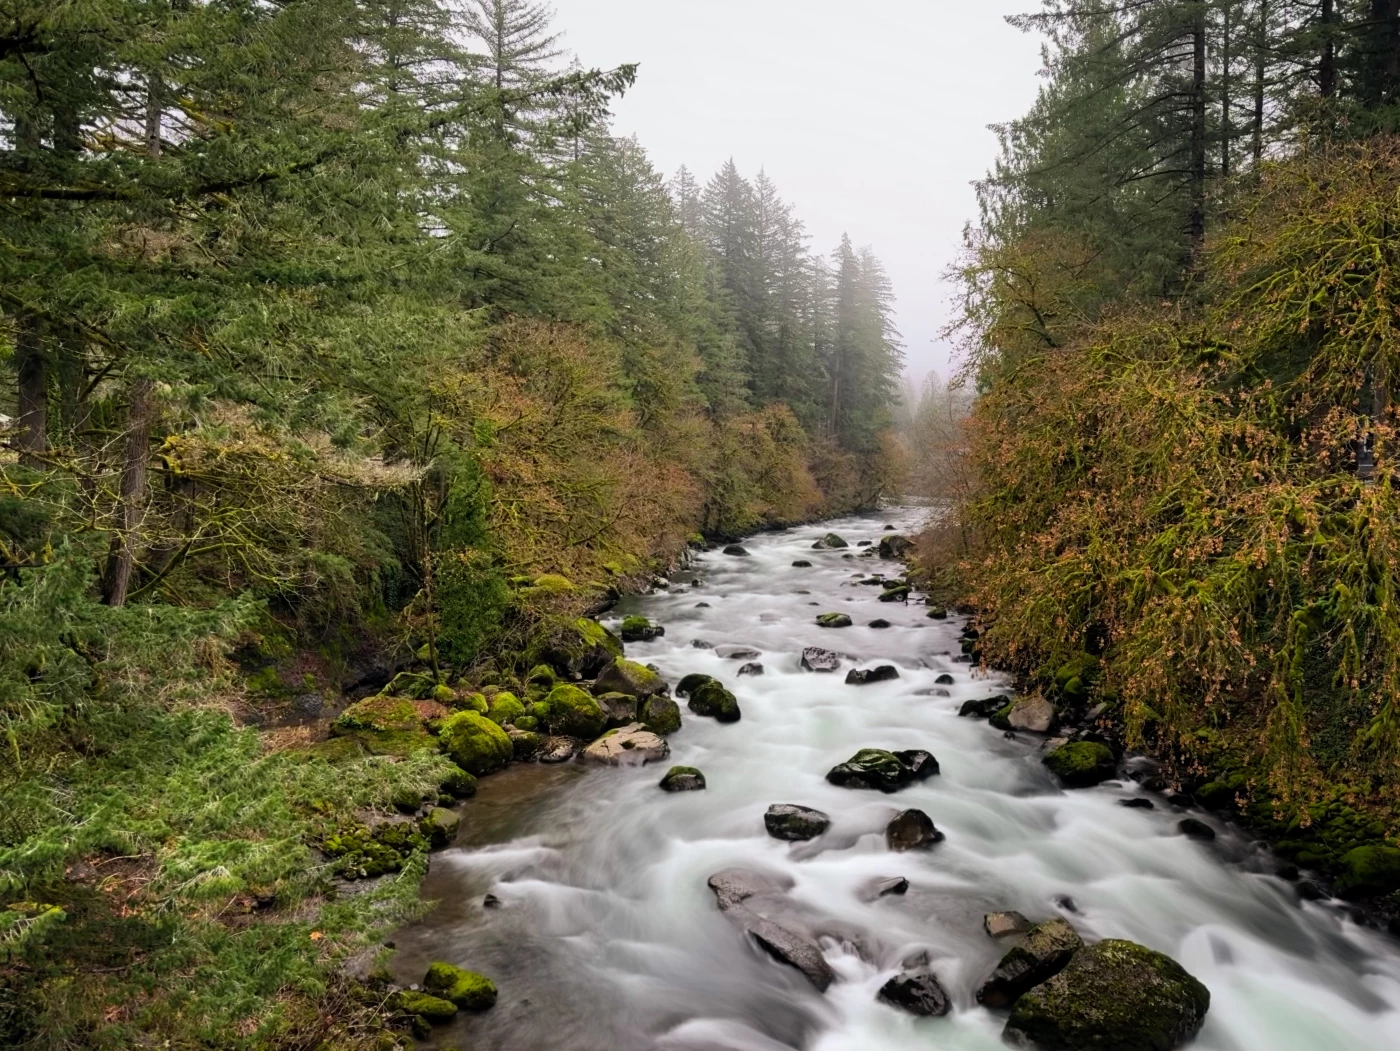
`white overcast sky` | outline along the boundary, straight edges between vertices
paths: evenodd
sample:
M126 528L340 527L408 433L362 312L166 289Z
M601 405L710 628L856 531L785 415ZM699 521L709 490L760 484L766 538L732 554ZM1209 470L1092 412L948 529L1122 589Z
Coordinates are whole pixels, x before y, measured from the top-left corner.
M872 245L894 282L909 371L916 379L932 368L948 375L951 351L938 337L950 311L951 290L941 277L960 249L963 225L976 215L971 182L985 174L996 153L995 137L986 125L1019 116L1031 105L1039 83L1039 39L1007 26L1003 16L1039 7L1034 0L620 0L552 0L563 44L588 68L640 63L638 84L614 106L616 133L637 136L658 168L669 177L684 163L704 182L729 156L750 176L763 167L806 224L813 249L827 253L847 231L856 243Z

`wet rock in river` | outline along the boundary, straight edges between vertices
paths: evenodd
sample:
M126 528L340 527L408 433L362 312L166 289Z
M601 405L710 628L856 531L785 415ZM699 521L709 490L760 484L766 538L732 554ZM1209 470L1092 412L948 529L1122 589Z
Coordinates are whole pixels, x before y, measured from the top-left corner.
M1004 730L1016 730L1040 733L1048 733L1054 726L1056 715L1055 707L1041 693L1020 696L990 717L992 725Z
M872 669L853 669L848 672L845 680L846 684L863 685L893 680L900 678L897 668L892 665L882 665Z
M896 602L907 602L911 590L908 586L902 585L897 585L881 593L877 600L885 603Z
M521 762L530 762L537 760L548 739L540 733L511 727L506 732L512 743L514 761Z
M764 822L769 835L775 838L795 842L813 839L825 833L830 826L830 817L818 810L793 804L774 804L765 813Z
M741 545L733 544L725 547L722 553L729 556L740 557L746 557L750 555L749 551Z
M926 615L928 619L937 620L943 620L947 619L948 615L946 608L938 606L932 608L927 611Z
M582 742L575 738L557 735L546 738L538 754L538 758L541 763L551 764L566 762L573 759L577 754Z
M705 778L702 772L696 768L685 766L673 766L661 780L659 787L663 790L671 793L704 790L706 786Z
M882 537L878 546L879 557L890 559L903 558L914 546L910 539L898 534Z
M815 936L786 908L782 897L793 883L785 878L774 878L750 870L730 869L711 876L708 882L715 894L719 908L745 931L762 948L776 959L801 971L818 990L824 992L836 976L826 962Z
M1005 707L1010 703L1010 698L1002 695L992 697L972 700L963 703L958 714L963 717L974 716L988 718Z
M614 729L626 726L637 720L638 700L636 696L618 692L608 692L594 698L604 713L605 729Z
M891 877L879 880L875 883L873 889L875 897L882 897L891 895L902 896L908 891L910 885L908 879L903 877Z
M1034 926L1027 933L1024 940L1004 955L991 975L976 992L978 1002L989 1008L1008 1007L1029 990L1052 977L1065 967L1083 943L1074 928L1064 919L1056 918Z
M599 672L593 688L596 695L616 692L630 695L641 701L653 695L668 692L669 686L659 674L647 667L636 662L620 658L611 662Z
M722 645L716 647L716 652L721 658L735 660L755 660L761 656L761 652L750 647L738 645Z
M638 766L660 761L670 756L669 744L659 735L647 730L638 722L623 728L611 731L589 745L583 752L583 758L587 761L616 766Z
M868 627L875 629L886 629L892 626L888 620L882 619L877 619L869 623Z
M818 647L807 647L803 650L800 664L803 669L814 672L834 672L841 666L841 657L833 651Z
M944 673L938 676L935 680L935 685L952 685L956 682L952 674Z
M925 965L907 968L884 984L878 992L878 999L920 1017L933 1017L946 1015L950 1009L949 998L930 969Z
M843 787L893 792L916 780L922 780L939 772L937 760L927 751L913 750L895 753L879 749L863 749L855 754L851 759L833 768L827 775L828 782Z
M624 618L621 624L619 633L624 643L644 642L653 640L665 635L665 627L658 625L654 625L644 616L632 615Z
M426 992L450 1001L462 1010L485 1010L494 1005L497 999L497 990L493 982L484 976L446 963L438 962L431 965L422 983Z
M842 628L851 626L853 622L851 617L843 613L830 612L821 614L816 617L816 623L820 626L826 628Z
M812 545L814 549L842 549L850 547L846 540L837 534L833 533L828 533L817 541Z
M763 664L755 662L751 662L740 667L737 673L740 676L760 676L764 674L764 668Z
M1178 830L1189 838L1207 841L1213 840L1217 837L1215 830L1203 822L1193 818L1186 818L1178 822Z
M1032 928L1031 922L1021 913L1014 911L988 913L984 917L984 928L989 936L998 939L1026 933Z
M677 697L684 698L689 697L695 689L706 683L715 683L719 681L712 676L701 673L691 673L683 677L676 686L675 691Z
M1050 1051L1083 1051L1090 1048L1105 1051L1170 1051L1193 1038L1201 1027L1211 1003L1208 989L1169 957L1129 941L1110 939L1079 949L1063 969L1016 1001L1004 1032L1009 1041Z
M945 836L936 827L929 816L921 810L911 809L902 812L889 822L885 832L887 844L891 850L901 852L929 847L943 840Z
M714 645L706 640L696 639L692 639L690 644L693 648L700 649L714 649Z
M1153 802L1145 797L1133 797L1131 798L1119 800L1119 805L1127 808L1142 809L1155 809Z
M1085 741L1077 741L1060 745L1047 752L1042 761L1065 786L1076 788L1091 787L1116 776L1116 759L1111 749L1100 743Z
M639 720L647 730L663 736L678 732L682 723L680 708L675 701L663 695L655 695L640 705Z
M812 563L808 560L796 560L791 564L795 568L812 568Z
M690 710L700 716L711 717L722 723L731 723L739 721L741 717L740 707L734 694L717 681L711 680L696 687L691 691L688 704Z

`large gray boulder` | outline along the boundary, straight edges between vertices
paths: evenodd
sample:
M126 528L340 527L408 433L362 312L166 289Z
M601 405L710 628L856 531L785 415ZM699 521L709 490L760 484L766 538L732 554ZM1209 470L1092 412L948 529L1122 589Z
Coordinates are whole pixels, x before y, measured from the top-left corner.
M1038 693L1019 697L990 717L993 725L1006 730L1016 730L1039 733L1047 733L1055 726L1056 712L1054 706L1042 695Z
M1007 1040L1049 1051L1170 1051L1193 1038L1201 1027L1210 1004L1209 990L1169 957L1127 940L1106 940L1078 950L1062 970L1016 1000L1005 1030Z
M764 819L767 832L775 838L795 842L813 839L825 833L831 822L829 816L818 810L793 804L774 804L768 808Z
M891 752L879 749L864 749L827 773L827 781L841 787L878 790L886 792L893 792L911 783L939 773L939 767L935 758L926 751L918 750Z
M750 870L730 869L711 876L708 882L716 897L719 908L762 948L776 959L801 971L818 990L824 992L836 977L825 959L816 936L784 906L783 897L793 884L784 877L771 877Z
M995 970L977 991L977 1001L988 1007L1008 1007L1029 990L1052 977L1065 967L1083 943L1076 931L1067 921L1057 918L1037 925L1028 932L1022 942L1011 949L1004 955Z
M640 766L666 759L670 753L670 747L663 737L645 729L640 723L634 723L626 727L611 731L587 746L583 753L584 760L614 766Z

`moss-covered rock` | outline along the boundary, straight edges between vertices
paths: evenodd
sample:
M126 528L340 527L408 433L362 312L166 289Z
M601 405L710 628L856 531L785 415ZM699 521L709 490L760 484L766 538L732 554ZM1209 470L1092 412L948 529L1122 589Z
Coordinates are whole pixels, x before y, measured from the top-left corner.
M620 658L612 661L600 671L594 684L594 694L617 692L627 694L641 700L668 690L667 684L661 676L640 663Z
M529 762L537 759L544 749L547 738L540 733L511 726L507 731L509 737L512 743L514 760L518 762Z
M441 792L458 799L471 798L476 794L478 786L476 777L459 767L454 767L440 785Z
M913 548L913 543L905 536L898 534L893 534L881 537L878 546L878 553L881 558L888 559L897 559L902 558Z
M826 776L828 782L837 786L860 789L874 789L892 793L913 782L938 774L940 765L929 753L919 750L892 752L881 749L862 749L845 762L831 769Z
M1068 921L1056 918L1032 927L1022 942L1009 950L1002 958L993 972L977 991L977 1001L989 1007L1008 1007L1023 994L1061 971L1084 943Z
M662 790L673 793L678 792L704 790L706 786L705 778L702 772L694 767L682 766L673 766L662 779L659 785Z
M632 615L624 618L620 627L620 635L623 643L646 642L665 635L665 627L658 625L653 625L646 617L638 615Z
M457 1006L450 1001L427 993L405 990L394 995L391 1004L393 1008L406 1014L426 1019L430 1024L440 1025L452 1022L458 1011Z
M414 699L428 699L432 697L434 689L439 685L438 680L429 672L413 672L405 671L397 674L381 691L381 695Z
M1008 1040L1050 1051L1169 1051L1194 1037L1202 1025L1210 1004L1209 990L1171 958L1130 941L1111 939L1078 950L1059 973L1017 999L1005 1029Z
M841 628L851 626L853 622L851 617L845 614L836 612L820 613L816 618L816 623L820 626L826 628Z
M547 623L529 648L527 656L531 663L548 665L557 674L565 679L594 677L608 662L623 655L623 643L597 621L585 617L571 621Z
M715 683L720 682L712 676L700 673L692 673L683 677L676 686L676 696L683 698L688 697L696 688L706 683Z
M495 1004L498 993L494 983L484 976L443 962L436 962L430 966L422 983L425 991L448 1000L461 1009L475 1011L486 1010Z
M503 726L514 723L518 718L525 716L525 707L513 693L503 692L497 694L491 701L487 714L487 718L498 725Z
M376 877L401 870L413 854L427 851L431 844L417 821L398 820L373 826L357 823L340 826L322 841L321 850L335 861L334 870L344 878L352 880Z
M638 711L638 698L630 694L617 692L609 692L594 696L604 714L606 729L618 729L637 721Z
M1066 744L1052 750L1044 756L1043 763L1068 787L1091 787L1114 777L1116 773L1116 760L1112 751L1105 745L1096 742L1079 741Z
M1355 848L1342 855L1339 865L1340 874L1337 880L1337 891L1346 898L1361 898L1378 896L1400 891L1400 849L1386 845L1369 845Z
M879 601L888 603L893 602L907 602L912 588L898 583L897 585L889 588L882 592L879 597Z
M848 542L835 532L826 534L811 546L815 549L843 549L849 547Z
M595 699L579 687L565 684L554 687L544 704L546 708L546 724L551 734L592 740L603 732L605 719L603 711Z
M474 711L463 711L455 714L444 723L439 738L443 751L464 770L476 776L481 776L503 768L511 761L513 750L510 739L500 726Z
M536 664L525 676L526 686L537 685L544 687L546 691L555 685L556 679L554 671L548 664Z
M426 719L445 717L447 710L434 702L416 702L410 699L384 695L364 699L351 705L332 724L329 731L334 737L363 730L380 732L414 730L421 729Z
M647 699L640 707L639 720L646 729L654 733L664 736L677 732L681 728L682 720L679 705L669 697L657 694Z
M714 718L721 723L731 723L739 721L742 715L736 696L718 682L713 680L699 685L691 692L688 707L698 715Z
M540 723L538 717L534 715L521 715L514 720L514 727L522 731L533 732L537 732L540 728Z
M456 836L462 819L455 811L442 807L433 807L420 822L420 828L433 848L441 848L449 845Z

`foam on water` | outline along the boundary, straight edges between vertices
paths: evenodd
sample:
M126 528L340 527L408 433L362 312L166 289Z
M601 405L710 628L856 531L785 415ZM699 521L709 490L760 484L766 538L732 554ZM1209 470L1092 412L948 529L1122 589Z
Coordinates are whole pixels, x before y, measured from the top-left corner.
M877 1051L924 1046L947 1051L999 1050L1003 1017L975 1005L974 990L1001 952L980 928L986 911L1016 909L1037 920L1064 914L1089 938L1124 936L1172 955L1209 987L1213 1004L1194 1051L1392 1051L1400 1042L1400 947L1325 904L1301 904L1258 847L1226 825L1212 844L1177 835L1175 812L1121 808L1118 801L1141 791L1129 781L1063 793L1040 765L1037 738L1005 739L982 720L957 718L962 701L1002 692L1007 684L956 661L959 621L930 622L921 605L884 604L856 578L893 567L858 555L855 540L878 541L887 520L912 529L922 512L911 509L753 538L748 559L708 552L665 593L632 599L614 613L639 612L668 627L665 638L628 648L630 658L657 664L671 682L693 671L719 676L740 697L743 721L727 726L686 713L669 762L702 768L708 790L670 795L656 788L664 766L630 770L520 766L483 781L481 795L467 806L459 846L436 857L424 892L443 904L397 939L402 980L417 980L430 960L444 959L491 974L502 990L497 1008L438 1033L439 1047L461 1042L479 1051L628 1051L661 1048L677 1051ZM706 877L736 865L781 871L794 881L792 897L853 931L849 944L828 943L826 957L839 978L825 995L757 949L718 911ZM823 774L861 747L926 748L939 758L942 774L893 796L835 788ZM955 1007L946 1019L917 1020L875 1000L879 986L916 950L926 950ZM766 836L761 815L776 801L814 806L833 817L831 830L817 843L790 845ZM881 830L897 809L925 809L948 838L931 851L896 855L886 849ZM762 651L763 676L737 678L740 663L690 645L697 638L713 644L741 643ZM799 670L800 650L812 644L848 654L841 673L820 675ZM844 685L846 668L896 663L899 680L861 687ZM877 878L899 875L911 881L907 895L871 900L865 890ZM829 527L853 542L847 551L812 551L809 544ZM831 609L851 614L855 627L822 630L813 617ZM956 678L946 697L931 695L945 671ZM480 908L487 891L501 899L500 908ZM870 629L877 616L894 626Z

